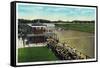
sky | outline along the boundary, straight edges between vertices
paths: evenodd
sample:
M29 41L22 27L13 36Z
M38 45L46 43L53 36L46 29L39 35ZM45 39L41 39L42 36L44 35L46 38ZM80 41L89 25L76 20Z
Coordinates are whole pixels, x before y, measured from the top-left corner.
M31 20L36 19L43 19L55 21L59 20L66 21L81 20L95 20L95 8L93 7L83 7L79 8L81 7L69 6L56 6L52 5L52 6L36 4L35 5L29 4L17 4L18 8L17 9L18 14L18 18L23 19L27 19Z

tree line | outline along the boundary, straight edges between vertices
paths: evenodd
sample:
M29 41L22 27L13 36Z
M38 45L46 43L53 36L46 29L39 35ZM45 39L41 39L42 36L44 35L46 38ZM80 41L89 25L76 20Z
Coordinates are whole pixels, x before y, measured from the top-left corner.
M95 23L95 21L94 20L88 21L75 20L71 21L64 21L60 20L56 21L52 21L44 19L36 19L32 20L24 19L18 19L18 22L21 23L39 23L37 22L44 23Z

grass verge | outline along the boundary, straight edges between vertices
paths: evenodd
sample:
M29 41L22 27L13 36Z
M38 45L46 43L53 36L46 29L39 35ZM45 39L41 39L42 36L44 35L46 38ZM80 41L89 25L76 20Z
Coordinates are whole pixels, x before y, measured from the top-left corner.
M58 59L51 50L46 47L28 47L26 48L19 48L18 51L18 62L28 62L41 61L48 61L57 60Z
M95 27L94 23L88 23L90 24L84 23L76 24L78 23L74 24L55 24L56 27L58 27L62 28L66 30L75 30L80 31L93 33L95 29Z

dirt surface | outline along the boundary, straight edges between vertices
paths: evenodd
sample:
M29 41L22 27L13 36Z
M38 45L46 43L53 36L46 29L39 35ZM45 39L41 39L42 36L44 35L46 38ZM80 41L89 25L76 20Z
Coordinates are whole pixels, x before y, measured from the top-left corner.
M94 57L94 48L95 50L94 46L95 48L94 41L94 34L92 33L83 32L79 31L69 30L59 30L61 31L57 30L59 31L56 30L55 32L57 35L61 43L66 42L68 45L69 46L76 49L77 50L86 55L92 58Z

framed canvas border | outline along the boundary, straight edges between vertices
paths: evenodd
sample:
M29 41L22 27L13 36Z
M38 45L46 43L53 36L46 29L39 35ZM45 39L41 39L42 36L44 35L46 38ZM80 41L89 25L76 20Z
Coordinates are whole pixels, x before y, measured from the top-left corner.
M12 1L10 4L11 9L10 7L11 12L10 10L11 14L10 12L11 16L10 14L11 18L10 16L11 21L10 25L11 25L10 31L11 29L10 33L12 34L10 34L11 40L10 38L11 47L10 51L11 55L10 60L10 62L11 60L10 65L15 67L24 66L35 66L39 65L37 66L42 65L47 65L60 64L65 64L76 63L80 63L93 62L97 62L98 60L98 6L86 5L82 5L68 4L62 4L54 3L50 3L36 2L29 2L25 1L27 2L23 1ZM55 63L41 64L37 64L23 65L16 65L16 3L24 3L37 4L42 4L53 5L57 5L70 6L74 6L87 7L95 7L96 9L96 43L95 41L96 45L96 60L92 61L87 61L73 62L68 62L64 63L66 62L62 63Z

